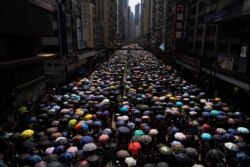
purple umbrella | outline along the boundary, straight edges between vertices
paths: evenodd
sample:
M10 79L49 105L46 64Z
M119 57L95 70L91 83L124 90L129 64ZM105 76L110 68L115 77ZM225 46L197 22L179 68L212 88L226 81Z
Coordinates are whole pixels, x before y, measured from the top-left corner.
M129 135L131 132L129 128L124 126L122 126L117 129L119 135Z
M90 136L85 136L83 137L82 137L80 141L80 145L82 146L88 143L94 143L94 139Z

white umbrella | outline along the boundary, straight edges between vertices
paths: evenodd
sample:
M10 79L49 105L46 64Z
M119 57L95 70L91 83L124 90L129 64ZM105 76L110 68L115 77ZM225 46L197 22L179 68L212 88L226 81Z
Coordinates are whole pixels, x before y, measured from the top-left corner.
M170 148L166 146L163 146L159 148L159 151L161 154L168 155L172 154L172 152Z
M228 143L224 143L224 146L230 150L235 151L235 152L239 151L239 147L235 144L231 142L226 142Z
M177 132L177 134L176 132L174 136L175 138L176 139L180 141L186 140L186 136L182 133L181 132Z
M158 134L159 133L157 129L151 129L149 132L150 135L154 136Z
M136 166L136 160L135 159L131 157L127 157L125 160L125 163L129 166Z

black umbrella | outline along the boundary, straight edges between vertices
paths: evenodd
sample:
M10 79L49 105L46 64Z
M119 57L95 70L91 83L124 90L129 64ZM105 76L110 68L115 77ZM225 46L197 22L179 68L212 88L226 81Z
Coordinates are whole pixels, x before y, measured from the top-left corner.
M57 162L59 158L57 154L50 154L46 155L44 158L43 156L43 161L48 162L46 163Z
M215 164L219 162L223 162L223 160L225 157L225 156L222 151L221 151L217 149L210 149L207 154L206 157L207 162L212 163L210 164Z
M160 162L155 166L158 167L169 167L168 163L164 162Z
M23 146L24 150L28 149L32 150L30 149L35 149L37 147L37 143L30 141L26 141L22 143L22 148Z
M64 164L63 164L59 162L52 162L48 164L47 167L64 167Z

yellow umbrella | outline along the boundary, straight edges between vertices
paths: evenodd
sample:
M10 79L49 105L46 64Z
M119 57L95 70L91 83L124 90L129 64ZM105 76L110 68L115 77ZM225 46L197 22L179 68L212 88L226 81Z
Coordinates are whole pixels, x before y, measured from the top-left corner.
M75 126L77 124L77 120L75 119L71 119L68 123L69 126Z
M34 131L30 129L26 129L28 130L24 130L21 134L22 137L27 138L32 137L34 135Z
M215 100L217 102L221 101L221 98L217 97L213 100Z
M84 118L84 120L91 120L93 116L91 114L87 114Z
M176 100L176 98L172 96L168 98L171 100L174 101Z
M170 98L171 96L172 98L172 94L167 94L166 97Z
M83 115L84 113L83 109L79 108L75 110L75 114L78 115Z

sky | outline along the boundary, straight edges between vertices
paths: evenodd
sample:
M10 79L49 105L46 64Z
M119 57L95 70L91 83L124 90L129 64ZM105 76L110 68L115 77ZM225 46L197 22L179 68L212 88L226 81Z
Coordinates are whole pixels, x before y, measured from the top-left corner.
M137 3L141 3L141 0L129 0L129 6L131 7L131 11L135 14L135 6Z

